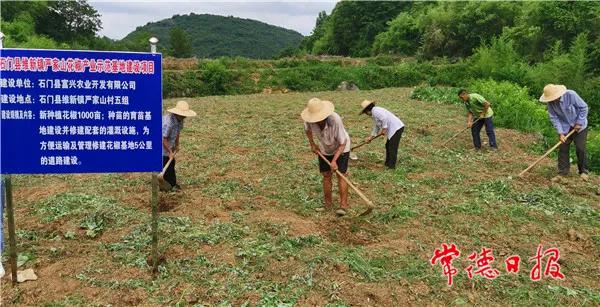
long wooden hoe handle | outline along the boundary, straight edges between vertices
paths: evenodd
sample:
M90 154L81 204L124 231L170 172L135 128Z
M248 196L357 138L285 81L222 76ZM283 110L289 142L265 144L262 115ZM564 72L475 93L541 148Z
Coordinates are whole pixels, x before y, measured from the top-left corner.
M373 204L356 186L351 182L338 170L336 170L336 174L342 178L365 202L371 210L373 208ZM318 155L331 167L331 163L319 152L318 151Z
M162 170L158 175L159 178L163 178L164 174L174 159L177 152L176 152L172 155L174 156L170 158L165 165Z
M442 147L446 147L444 146L449 142L454 139L465 131L471 127L467 127L461 130L450 138L448 139L443 143L442 142ZM473 124L480 120L480 118L478 118L471 124Z
M369 143L371 142L364 142L351 148L351 151L363 146L364 145L368 144ZM382 135L380 134L378 134L378 135L374 137L371 141L375 139L376 139Z
M519 174L518 176L521 177L535 166L540 162L552 152L561 145L562 142L560 141L550 149L543 155L539 158L533 163L520 173ZM566 139L567 139L573 135L576 131L574 128L573 130L566 135Z

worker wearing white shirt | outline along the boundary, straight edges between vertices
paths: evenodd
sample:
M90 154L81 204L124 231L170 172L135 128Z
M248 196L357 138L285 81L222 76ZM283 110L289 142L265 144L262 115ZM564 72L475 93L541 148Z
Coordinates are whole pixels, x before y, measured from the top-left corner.
M377 107L374 102L366 100L361 103L362 110L361 114L364 113L373 117L374 124L372 133L370 137L365 141L369 142L379 135L386 136L387 139L386 144L386 155L385 166L390 169L395 169L397 160L398 148L404 129L404 123L399 118L389 111L381 107Z

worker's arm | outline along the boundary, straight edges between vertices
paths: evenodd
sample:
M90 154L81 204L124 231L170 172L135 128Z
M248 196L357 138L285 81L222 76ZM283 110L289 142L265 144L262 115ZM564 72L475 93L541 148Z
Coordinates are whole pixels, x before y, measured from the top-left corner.
M576 131L580 131L583 126L584 123L587 118L589 112L589 108L588 106L582 98L575 92L568 92L568 95L572 95L574 99L573 105L575 108L577 112L577 117L576 122L574 128Z
M170 159L173 157L173 152L170 147L169 145L168 138L164 137L162 139L162 143L163 147L168 154Z
M313 138L312 131L311 129L306 129L308 130L305 130L306 135L309 141L310 146L312 151L316 154L319 152L319 148L318 147L315 143Z
M379 134L379 135L383 136L387 135L388 130L387 128L383 128Z
M469 112L468 111L467 120L467 124L468 128L471 128L473 123L473 113Z
M483 105L483 110L481 115L480 113L480 118L484 118L486 115L491 105L491 103L487 101L485 101Z
M380 129L379 128L377 122L378 121L374 119L373 122L373 127L371 133L371 135L367 138L367 142L370 142L374 137L378 135Z
M175 141L175 145L173 150L174 152L178 152L179 150L179 145L180 133L178 133Z
M337 149L331 162L331 167L333 171L336 171L338 169L337 165L337 161L339 157L343 154L347 142L342 143L344 144L340 144L340 145Z
M566 137L567 131L563 131L562 126L560 120L558 116L552 107L548 103L547 108L549 116L551 122L555 128L559 136L559 140L563 143L567 141Z

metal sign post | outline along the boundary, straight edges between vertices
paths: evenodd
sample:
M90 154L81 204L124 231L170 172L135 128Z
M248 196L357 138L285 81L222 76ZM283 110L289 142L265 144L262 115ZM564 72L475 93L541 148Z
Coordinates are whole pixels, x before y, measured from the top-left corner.
M16 238L15 227L14 212L12 190L12 179L10 175L8 175L0 180L4 180L3 188L5 188L5 192L6 199L2 199L1 202L6 201L7 216L8 224L9 248L9 260L11 268L11 272L12 282L13 288L17 283L17 253ZM3 44L4 34L0 31L0 49L3 48ZM4 218L0 214L0 219Z
M12 180L10 175L5 176L6 201L7 215L8 224L9 246L9 260L11 268L12 285L15 286L17 283L17 251L16 238L15 227L14 212L12 190Z
M17 252L11 175L22 174L114 173L139 172L152 173L152 235L153 271L158 270L158 182L156 173L162 170L162 122L162 55L156 52L157 38L151 38L152 53L128 52L1 48L0 56L0 155L0 173L5 176L10 260L14 285L17 281L16 276ZM0 32L0 48L4 34Z
M156 277L158 270L158 212L158 191L159 187L157 174L153 172L152 177L152 197L151 201L152 209L151 225L152 231L152 271L153 277ZM156 53L156 44L158 43L158 39L152 36L149 40L151 47L151 53Z

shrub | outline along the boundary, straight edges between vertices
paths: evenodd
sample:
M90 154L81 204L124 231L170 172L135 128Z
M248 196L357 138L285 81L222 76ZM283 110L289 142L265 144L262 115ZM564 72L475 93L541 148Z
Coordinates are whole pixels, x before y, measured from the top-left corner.
M529 96L528 89L507 81L500 82L492 80L478 80L470 85L469 91L478 93L484 96L492 105L495 115L495 124L501 127L509 128L529 132L537 132L543 135L547 143L556 139L556 133L549 120L545 106Z
M587 143L588 151L588 155L590 170L600 172L600 131L596 130L590 129L590 133L588 135L588 145Z
M202 96L210 95L210 93L202 80L202 76L200 71L165 71L163 74L163 97L179 97Z
M522 57L517 53L513 46L513 41L502 38L494 38L490 45L485 45L477 48L475 54L470 58L471 68L475 78L489 78L500 81L511 81L522 85L527 75L527 65L522 61Z
M568 53L560 54L561 47L560 43L555 44L554 48L546 55L547 61L538 64L531 69L526 80L528 86L532 89L532 93L538 94L542 92L543 88L546 84L563 84L576 91L581 89L587 77L586 74L587 51L588 42L585 34L580 34L575 40Z
M367 63L382 66L391 66L395 64L395 60L394 57L387 55L378 55L378 56L371 58L367 59Z
M590 125L600 126L600 77L596 77L587 80L582 86L581 91L577 93L585 100L589 107L588 117Z
M202 71L202 79L211 95L219 95L230 94L229 90L231 89L235 77L232 71L226 69L225 65L218 62L210 62L205 65L205 67Z
M455 64L445 64L433 66L433 65L423 67L422 69L428 69L423 73L429 76L427 80L430 85L435 85L458 86L462 84L467 84L472 77L470 72L469 63L460 62Z
M357 83L360 89L375 89L393 86L394 84L393 74L393 70L391 69L373 65L366 65L357 70Z
M411 98L423 101L433 102L437 103L456 104L460 103L457 94L459 89L452 87L439 87L423 86L421 87L415 88L411 94Z
M284 87L296 91L308 91L317 90L318 86L317 82L310 79L308 76L310 69L305 68L303 69L287 69L279 73L278 76L280 80L280 84Z
M394 86L415 86L428 78L419 68L418 64L413 62L409 62L407 63L402 63L394 67Z

